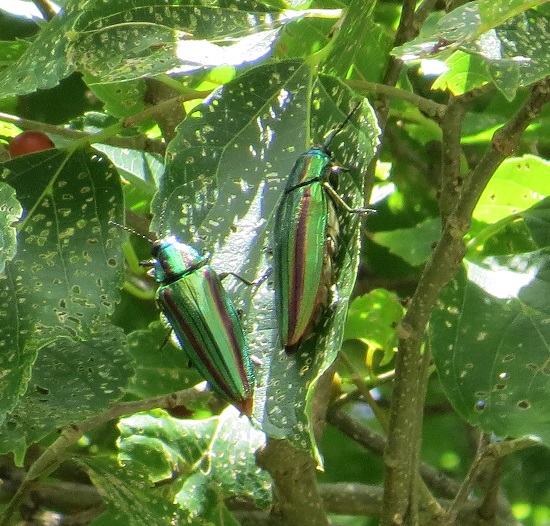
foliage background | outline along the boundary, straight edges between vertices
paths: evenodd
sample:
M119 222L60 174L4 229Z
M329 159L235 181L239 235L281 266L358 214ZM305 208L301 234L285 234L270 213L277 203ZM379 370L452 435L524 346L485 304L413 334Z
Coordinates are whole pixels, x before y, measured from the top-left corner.
M410 2L192 2L70 0L57 17L41 2L45 22L14 16L15 2L0 3L0 140L4 146L24 128L46 131L58 148L11 159L4 147L0 196L1 287L0 298L0 441L3 513L0 524L46 524L55 513L60 523L123 524L260 524L270 519L305 524L342 524L389 523L405 510L407 523L474 521L478 514L499 524L550 524L548 342L549 109L548 4L542 1ZM253 424L193 387L200 380L178 348L162 345L166 332L154 304L154 285L137 263L149 257L149 243L109 223L125 223L140 232L174 233L212 254L214 268L257 279L271 266L270 228L281 190L296 157L341 122L359 97L370 99L332 144L335 159L345 167L338 191L358 207L366 194L377 211L363 222L341 213L341 247L336 258L338 301L296 358L288 359L276 337L271 283L250 289L229 278L223 283L240 309L252 350L259 358ZM426 487L413 478L419 468Z

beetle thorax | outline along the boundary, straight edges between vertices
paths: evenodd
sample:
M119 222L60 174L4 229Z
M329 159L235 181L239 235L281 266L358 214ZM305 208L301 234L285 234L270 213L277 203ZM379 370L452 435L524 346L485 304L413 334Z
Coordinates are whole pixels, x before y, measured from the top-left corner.
M154 269L156 281L164 283L174 281L178 279L183 275L196 269L207 263L208 259L202 255L195 249L189 245L179 242L175 236L170 236L165 238L157 240L154 244L152 254L156 261Z

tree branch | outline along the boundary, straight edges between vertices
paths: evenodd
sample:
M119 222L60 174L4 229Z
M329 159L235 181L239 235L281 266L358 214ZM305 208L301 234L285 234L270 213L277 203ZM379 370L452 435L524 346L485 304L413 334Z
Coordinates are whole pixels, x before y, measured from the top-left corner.
M271 517L280 519L285 525L314 524L318 526L329 526L328 520L316 481L316 462L307 451L296 449L285 440L269 438L265 447L256 453L256 459L258 466L270 473L274 483L274 503L271 513Z
M400 525L405 521L410 505L408 494L413 474L410 460L413 456L415 446L410 439L414 432L413 414L421 388L418 384L418 364L421 357L421 345L431 311L443 287L457 273L465 251L463 238L468 230L473 210L486 185L501 162L514 151L524 130L540 113L544 104L550 99L550 81L547 77L532 88L530 95L513 118L495 133L490 147L479 163L471 172L458 204L450 215L432 255L423 272L408 309L399 327L399 351L396 357L396 381L391 406L390 429L385 457L386 470L384 510L381 525L386 526Z

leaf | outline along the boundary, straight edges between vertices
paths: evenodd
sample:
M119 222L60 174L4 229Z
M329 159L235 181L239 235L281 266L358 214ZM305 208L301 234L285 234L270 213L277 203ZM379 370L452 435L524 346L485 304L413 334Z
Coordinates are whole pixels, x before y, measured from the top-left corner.
M15 195L15 189L4 183L0 183L0 272L3 272L6 262L12 260L16 251L16 230L12 224L21 216L22 208Z
M548 305L550 290L550 248L548 244L535 251L508 254L504 253L508 244L486 244L483 251L475 262L466 261L464 270L444 289L430 322L430 334L434 359L444 390L457 411L471 423L499 436L532 436L550 446L549 367L548 349L550 309ZM550 220L550 207L546 200L521 214L530 232L536 232ZM536 235L539 242L548 242L547 233L542 236Z
M432 85L432 89L438 89L443 91L448 90L455 96L461 95L467 92L491 82L491 76L486 63L481 57L458 50L443 62L448 70L437 77Z
M366 294L354 299L350 306L344 334L344 340L353 339L361 340L373 349L386 351L387 355L392 355L397 345L397 335L396 328L404 313L404 309L396 295L383 289L375 289Z
M488 27L488 29L499 25L511 18L521 14L521 13L538 5L544 4L547 0L479 0L478 3L482 26Z
M125 82L102 83L89 74L84 74L83 79L94 95L104 103L104 110L112 116L120 118L131 116L144 110L145 106L146 84L144 80L140 80Z
M226 508L222 501L231 496L249 497L258 507L265 508L270 504L270 481L268 475L255 466L254 451L265 442L263 434L253 428L248 420L240 416L232 406L219 416L205 420L180 420L169 417L164 411L158 410L145 414L138 414L121 420L119 425L121 432L119 443L121 462L139 472L147 473L152 482L174 480L173 486L176 501L185 512L188 520L205 515L213 501L218 509Z
M526 156L506 159L497 169L486 187L479 200L473 214L474 219L488 223L492 223L533 206L546 196L550 195L550 182L548 178L549 162L539 157L532 155L524 155Z
M329 130L344 120L353 104L353 94L339 82L329 77L313 77L308 66L294 60L257 67L219 89L208 102L198 108L179 126L177 137L168 145L166 174L153 205L155 216L152 227L163 235L168 231L179 235L182 240L206 248L214 254L212 263L220 272L232 271L251 279L262 276L272 265L266 248L272 247L271 232L275 208L286 179L298 155L311 145L304 131L311 130L313 142L321 143ZM265 283L257 289L245 288L229 278L224 284L236 303L247 314L244 323L252 352L264 362L257 373L254 419L268 435L288 438L299 447L311 449L313 441L307 417L309 400L316 381L335 358L341 341L348 300L355 278L358 254L358 218L343 214L340 220L341 235L336 265L339 270L334 301L334 311L319 326L319 334L309 340L298 355L289 358L279 344L273 312L273 293ZM377 142L378 130L372 109L365 102L362 114L336 138L332 145L335 159L351 169L340 178L339 192L357 207L362 204L361 168L371 159Z
M184 352L180 348L168 343L163 346L169 329L163 324L155 321L147 330L140 330L132 332L128 336L129 349L136 364L135 373L128 388L130 392L141 398L146 398L158 396L190 387L202 381L197 371L189 365Z
M124 394L127 382L132 374L129 357L125 348L125 339L122 330L107 324L98 324L90 328L90 333L80 335L80 339L73 339L59 329L44 331L50 335L51 343L38 348L36 358L25 394L21 397L0 428L0 453L14 451L18 464L22 462L27 448L53 431L69 424L87 419L107 409L112 402L118 399Z
M11 41L7 40L0 41L0 66L5 67L10 65L19 59L23 55L30 45L29 42L23 40Z
M146 473L136 471L132 466L121 466L108 457L95 457L78 458L78 462L85 470L97 489L108 508L108 514L112 516L115 521L110 524L124 524L130 526L139 526L161 524L170 524L181 519L176 506L164 497L161 492L153 487ZM94 523L102 524L101 518Z
M65 373L65 365L71 367L75 378L83 382L82 389L94 378L98 409L108 405L99 393L110 391L110 400L116 399L129 374L123 371L126 363L122 333L104 325L118 300L122 266L121 239L124 233L108 224L109 220L121 221L123 210L120 182L115 169L94 150L61 151L52 149L16 158L4 164L3 180L13 187L24 210L23 217L19 223L18 251L0 278L2 302L0 306L0 341L4 350L0 356L3 378L0 388L0 415L13 411L13 419L17 420L17 436L23 432L20 427L35 427L37 432L29 430L29 437L43 436L48 431L41 422L32 422L32 418L40 418L39 410L32 414L29 405L35 404L33 411L43 403L36 399L33 378L38 382L57 369L62 377ZM58 418L66 423L80 414L74 400L67 397ZM57 393L64 390L63 384L52 380L48 389L48 400L59 399ZM9 421L0 431L4 449L17 444L10 444L13 429L8 428ZM30 398L15 406L28 387ZM84 412L88 411L86 402L80 400ZM67 358L57 355L62 350L67 353ZM38 356L37 369L32 368ZM55 352L50 350L51 345L57 346Z
M69 64L97 78L97 83L104 83L133 80L165 73L180 75L224 65L240 66L260 59L269 54L281 28L291 21L306 16L306 11L276 11L262 12L267 8L256 3L257 12L247 9L241 10L233 6L225 8L222 2L188 5L173 5L163 2L152 2L148 5L138 5L128 0L124 0L116 3L116 10L101 6L83 13L74 29L72 41L67 52Z
M436 25L413 40L393 50L392 53L406 61L435 56L442 52L459 49L463 52L477 56L485 62L490 77L497 87L509 101L513 99L518 88L529 85L547 76L550 72L550 68L544 44L550 32L549 21L544 15L532 10L526 11L512 18L506 16L493 18L489 23L482 23L478 2L469 2L442 17ZM469 69L465 70L464 56L460 54L447 61L450 71L443 73L443 80L436 80L436 87L440 87L453 78L454 93L461 94L460 89L472 89L486 82L485 75L478 60L473 60L471 64L476 81L465 80L464 76L469 74ZM458 82L461 75L463 80Z
M390 231L375 232L373 239L377 244L387 247L393 254L398 256L411 265L416 266L424 264L431 256L433 243L439 238L441 231L440 219L428 219L410 228L398 229Z
M69 75L74 70L67 64L66 55L68 41L66 35L79 15L76 7L82 5L79 0L67 1L62 17L58 15L42 28L39 34L20 58L3 71L3 76L0 88L0 99L10 96L35 92L39 89L46 89L56 86L61 80Z
M324 66L324 72L342 78L358 78L375 82L381 82L388 59L388 54L391 48L391 42L387 33L373 19L372 13L376 3L371 0L367 2L363 0L354 0L350 2L341 26L336 36L333 46Z
M530 10L505 22L501 25L483 34L474 43L466 45L463 49L468 52L477 54L487 62L492 79L496 86L508 100L513 100L519 87L529 85L547 76L550 72L550 67L544 42L550 37L550 23L549 19L536 11Z

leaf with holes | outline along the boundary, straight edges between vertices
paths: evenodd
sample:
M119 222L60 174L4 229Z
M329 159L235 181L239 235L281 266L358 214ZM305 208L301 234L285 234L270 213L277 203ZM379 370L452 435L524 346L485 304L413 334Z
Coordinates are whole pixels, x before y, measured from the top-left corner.
M510 252L504 235L501 242L486 243L476 255L475 262L467 259L464 270L443 290L430 322L430 334L434 358L444 390L457 411L471 423L500 436L533 436L550 446L550 359L547 342L550 338L550 310L548 302L550 291L550 249L548 234L543 231L550 220L550 205L546 200L519 214L533 248L530 252Z
M170 502L166 497L162 489L152 487L147 473L136 471L133 466L121 466L114 460L105 456L101 457L79 457L78 462L85 470L107 506L105 516L108 522L103 522L103 515L97 519L97 524L124 524L130 526L142 526L146 524L167 524L180 523L183 519L176 505Z
M536 6L544 3L548 0L478 0L478 6L482 24L489 28L502 23L509 19L519 15L523 12Z
M0 453L14 451L18 462L22 462L27 448L50 433L68 424L87 419L108 408L113 401L121 397L132 374L129 357L125 350L125 338L122 330L107 323L93 324L88 334L80 332L78 340L59 328L41 330L41 338L49 337L52 342L37 348L38 355L33 365L25 394L20 397L15 407L6 417L0 429Z
M550 162L533 155L526 155L522 157L506 159L498 168L483 192L477 204L473 214L474 219L488 223L493 223L513 214L524 210L534 205L546 196L550 196L550 182L548 175L550 168Z
M208 101L195 109L179 127L177 136L168 146L166 174L153 205L155 215L153 227L161 236L171 231L185 241L213 252L212 265L220 272L232 271L251 279L261 277L272 265L270 253L275 208L287 178L297 157L313 143L321 143L328 132L345 119L354 101L352 93L334 78L313 76L309 66L294 60L256 68L219 89ZM254 418L269 435L289 438L299 447L310 449L314 444L307 416L315 383L335 358L341 342L348 299L355 279L358 257L358 218L342 213L340 247L336 260L338 276L333 297L334 311L319 323L319 333L308 341L300 353L289 359L279 343L273 311L273 293L267 282L257 288L244 286L232 278L223 282L238 306L245 312L244 322L252 353L263 361L257 373ZM335 159L351 170L342 174L338 191L355 206L362 206L362 171L372 156L377 143L378 129L373 112L365 101L359 127L355 121L340 134L332 145ZM312 136L306 138L308 128Z
M2 83L0 85L0 98L21 94L32 93L39 89L46 89L56 86L61 80L74 71L67 62L66 55L69 42L67 36L79 14L79 8L82 3L78 0L66 2L63 16L55 16L48 24L44 25L37 37L25 50L18 60L3 71Z
M219 416L205 420L184 420L174 419L161 410L131 416L120 421L119 457L122 463L137 472L146 474L153 483L170 480L178 480L174 484L175 500L185 512L188 519L207 514L208 502L215 502L219 512L224 506L223 501L230 496L251 498L259 508L266 508L270 502L270 480L268 475L257 468L253 452L265 442L264 435L252 427L248 419L241 417L235 409L230 407ZM205 500L201 497L206 494L213 497Z
M124 336L106 321L119 297L122 233L108 224L110 220L121 221L123 212L122 193L117 172L107 160L92 150L64 151L52 149L16 158L4 164L3 180L13 187L23 208L23 216L19 223L18 251L1 276L0 334L3 350L0 360L4 374L0 392L0 414L12 413L1 431L3 452L10 447L24 447L20 439L36 440L57 426L104 408L121 394L130 374L127 368L129 358L124 348ZM75 398L64 395L67 375L74 377ZM64 381L56 381L56 371Z
M457 8L440 19L438 24L418 37L402 46L394 48L392 53L404 60L414 60L437 55L443 51L458 50L481 58L487 70L481 68L478 60L472 60L472 74L482 78L464 85L468 90L484 84L488 76L508 100L513 100L519 87L530 85L550 74L550 67L544 43L549 39L550 27L547 17L533 10L524 11L512 18L505 17L504 21L497 16L489 22L482 23L478 2L471 2ZM436 81L436 85L442 86L447 80L462 74L462 78L470 73L470 67L464 72L465 61L451 57L447 64L453 70L443 73L444 80Z
M116 9L100 4L84 12L73 30L73 37L67 53L69 63L104 83L133 80L165 73L182 75L223 65L240 66L262 59L270 53L281 28L292 21L306 17L307 11L277 11L256 3L256 11L242 10L235 6L227 7L213 3L206 5L176 5L163 2L136 5L132 0L122 0L116 3Z
M0 183L0 273L3 272L5 264L14 257L16 250L16 230L13 224L20 216L22 212L22 208L15 195L15 189L4 183Z

